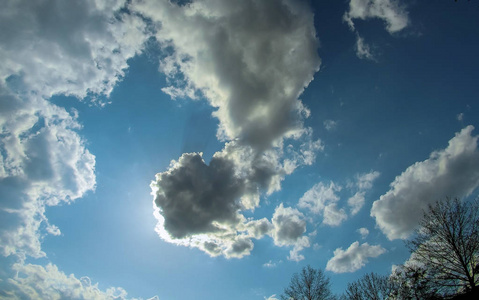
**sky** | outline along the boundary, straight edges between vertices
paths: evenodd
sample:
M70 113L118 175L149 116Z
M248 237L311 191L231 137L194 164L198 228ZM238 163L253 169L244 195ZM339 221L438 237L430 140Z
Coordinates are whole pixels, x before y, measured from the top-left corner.
M294 274L307 265L321 269L330 279L333 292L340 295L349 283L370 272L388 275L393 267L403 263L411 256L403 241L411 237L428 205L449 196L469 200L479 196L479 97L479 7L476 1L355 0L335 1L278 0L207 0L185 1L148 0L96 0L74 1L50 0L6 0L0 13L0 298L13 299L277 299Z

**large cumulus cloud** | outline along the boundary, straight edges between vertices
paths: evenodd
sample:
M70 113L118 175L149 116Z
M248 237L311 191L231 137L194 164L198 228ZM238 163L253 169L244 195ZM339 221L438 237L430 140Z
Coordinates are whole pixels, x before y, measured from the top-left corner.
M195 98L203 94L217 111L213 114L220 120L218 136L226 140L237 139L256 148L266 148L277 139L289 135L302 128L301 116L309 113L297 98L312 79L314 74L319 68L319 58L317 54L318 42L316 38L312 14L303 3L285 0L281 1L258 1L252 0L240 1L200 0L181 6L164 1L140 1L135 9L159 24L156 36L162 45L173 49L171 55L162 61L162 70L171 80L172 85L164 90L174 96L189 96Z
M106 0L68 1L54 0L36 1L21 0L4 2L0 15L0 56L2 60L0 71L3 81L13 76L21 78L28 90L33 90L37 94L49 97L55 94L66 94L83 98L88 94L95 95L102 94L109 95L115 85L124 74L127 64L127 60L137 54L146 38L146 25L141 19L130 14L122 14L118 12L125 4L123 0Z
M242 211L256 209L263 193L270 194L280 189L281 180L301 165L312 164L317 151L322 148L321 141L313 139L312 130L303 126L303 119L309 116L309 111L298 98L319 68L320 61L317 53L318 41L315 35L313 15L305 3L287 0L279 1L235 1L200 0L181 5L167 1L133 1L132 9L151 21L157 31L155 36L167 55L160 62L160 70L167 75L170 85L162 90L172 97L188 97L194 99L206 99L215 109L213 114L219 121L217 137L226 143L225 148L215 154L209 163L204 162L199 153L185 153L165 171L158 174L152 185L154 200L155 215L159 221L157 230L162 238L171 242L196 247L214 256L239 257L249 254L253 246L251 239L267 234L272 235L276 228L270 221L259 230L255 220L245 220Z
M416 227L422 217L422 212L431 204L448 196L455 197L462 197L470 195L479 185L479 152L477 148L478 136L472 136L473 126L467 126L455 135L449 142L447 148L432 152L428 159L414 164L409 167L392 182L390 190L380 197L372 206L371 214L376 220L377 225L389 239L407 238Z
M60 235L61 229L50 223L45 213L46 207L72 202L95 188L95 157L86 147L86 142L80 135L81 126L76 110L69 111L50 102L49 98L54 95L71 95L81 99L87 96L102 98L107 97L115 85L122 77L127 66L127 60L141 51L142 45L147 38L146 25L141 18L129 13L124 1L107 0L65 1L50 0L38 1L19 0L4 2L0 14L0 56L2 60L0 67L0 191L0 252L8 261L15 260L15 264L9 264L13 271L22 276L2 281L2 290L11 292L1 296L40 298L102 298L89 288L80 288L73 295L73 286L78 287L78 279L67 277L52 265L45 267L23 263L27 257L41 257L46 255L41 248L41 239L45 234ZM105 296L110 299L116 295Z

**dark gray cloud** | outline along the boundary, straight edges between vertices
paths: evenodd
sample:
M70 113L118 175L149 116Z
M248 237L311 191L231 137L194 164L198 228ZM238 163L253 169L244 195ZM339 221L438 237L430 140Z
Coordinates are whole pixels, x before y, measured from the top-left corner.
M219 231L223 225L230 227L236 225L240 220L238 213L240 207L239 198L243 193L245 186L244 181L236 176L234 165L231 161L220 157L213 157L209 165L205 163L200 154L196 153L183 154L177 162L173 163L172 168L165 172L157 174L156 181L151 187L156 190L154 202L160 208L162 216L165 218L164 227L173 238L180 239L196 234Z
M462 197L470 195L479 185L479 153L477 146L478 136L472 136L473 126L467 126L458 133L450 140L446 148L432 152L429 158L421 162L417 162L409 167L390 184L390 190L373 203L371 214L376 220L377 225L389 239L406 239L417 226L422 216L422 212L431 204L448 196L455 197Z

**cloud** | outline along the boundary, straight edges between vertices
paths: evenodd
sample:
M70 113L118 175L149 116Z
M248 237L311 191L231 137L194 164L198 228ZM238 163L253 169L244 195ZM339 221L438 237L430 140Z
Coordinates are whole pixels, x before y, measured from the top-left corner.
M357 57L361 59L365 59L374 61L375 60L375 56L374 56L370 47L359 34L357 34L356 39L356 44L355 48Z
M366 20L372 18L379 18L385 22L386 30L391 34L400 31L409 25L408 13L403 5L401 5L399 0L350 0L349 5L349 10L344 14L343 19L350 27L352 31L356 30L353 20L356 19Z
M336 129L336 128L338 124L338 122L333 120L325 120L323 123L324 126L326 130L331 131L335 129Z
M470 195L479 185L479 152L477 148L478 136L472 136L473 126L467 126L458 133L449 141L448 146L444 149L432 152L428 159L411 165L390 184L391 189L372 204L371 216L375 218L377 224L382 231L390 240L407 238L416 227L422 216L422 211L431 204L447 196L456 197L462 197Z
M17 264L12 265L16 275L11 278L7 279L8 288L3 289L0 293L3 299L103 299L107 300L116 299L126 299L127 295L126 291L119 287L111 287L103 291L99 289L98 284L92 284L90 278L86 277L77 278L74 274L68 275L62 272L54 264L47 264L45 267L32 264Z
M53 0L36 2L22 0L8 2L3 6L0 19L1 29L0 55L2 59L0 72L4 80L10 76L19 77L25 86L43 96L49 97L55 94L65 94L83 98L89 93L109 95L115 85L124 75L124 71L127 67L127 60L139 52L147 36L145 24L141 19L133 15L125 13L117 13L125 1L69 1Z
M324 210L323 215L324 216L323 223L330 226L338 226L344 221L347 219L347 215L344 209L338 209L336 204L330 204L326 206L325 206Z
M309 209L312 213L319 214L323 212L328 204L336 203L341 198L335 193L341 191L342 187L338 185L333 182L330 182L329 185L325 185L322 181L316 184L301 197L297 207Z
M338 193L342 191L343 187L331 181L328 186L322 182L317 183L300 198L298 204L299 208L307 209L314 214L321 215L323 216L323 224L331 226L339 226L343 221L347 220L348 216L344 208L338 208L338 203L340 200ZM381 174L376 171L371 171L370 173L358 174L355 176L357 180L353 183L348 183L346 186L346 190L350 192L356 190L357 192L349 198L347 202L353 216L358 213L364 204L366 191L372 188L373 181Z
M80 127L75 115L70 114L64 109L56 106L39 97L22 97L13 93L5 86L0 84L0 130L1 134L0 155L0 185L2 190L0 199L0 214L6 223L0 231L0 250L2 255L6 256L15 254L19 251L35 257L43 256L40 245L40 226L44 224L48 233L55 235L60 234L60 230L55 226L50 224L44 214L46 206L52 206L64 202L71 202L95 187L95 158L85 147L85 142L76 132Z
M295 261L299 261L304 259L303 255L298 253L305 248L310 247L309 238L303 235L306 231L306 222L304 219L304 215L296 209L289 207L285 207L281 203L275 210L272 220L273 228L272 236L276 245L279 246L288 246L292 245L295 247L290 252L288 259Z
M38 258L46 255L41 248L41 240L46 234L57 235L61 234L60 228L50 223L45 214L46 207L72 202L95 188L95 157L85 146L86 142L79 134L82 125L78 122L78 112L73 109L68 111L51 103L47 99L54 95L67 95L79 98L108 96L127 68L127 60L140 52L147 37L146 25L140 17L128 13L124 1L106 0L66 1L57 0L37 1L20 0L5 2L0 13L0 56L2 60L0 67L0 185L0 254L20 262L10 266L17 276L1 281L5 292L1 297L14 298L68 298L78 299L89 298L102 299L123 298L127 294L119 287L102 293L96 286L90 286L87 278L76 279L73 275L67 276L54 265L43 266L23 263L28 256Z
M158 173L153 186L155 216L158 220L157 231L164 240L181 245L196 247L213 256L240 257L249 254L253 247L252 238L260 238L265 235L273 235L277 244L288 245L276 226L265 219L259 223L254 220L245 220L243 210L253 210L259 205L260 197L278 191L283 178L300 166L312 164L318 151L324 148L320 140L314 140L311 128L304 128L303 121L311 114L298 98L319 68L320 62L317 52L318 42L315 32L313 14L305 4L293 1L235 1L199 0L181 6L167 1L132 1L131 9L149 19L157 32L155 37L167 55L160 62L160 70L166 74L169 84L163 91L173 97L205 98L215 110L214 115L219 120L218 139L227 142L223 150L216 152L208 165L198 153L185 153L165 171ZM296 250L307 245L304 241L296 246Z
M364 266L368 262L368 258L373 258L379 256L387 251L379 245L375 245L371 246L367 243L363 243L360 246L358 240L350 245L348 249L344 250L342 248L338 248L334 251L334 255L327 263L326 270L331 271L335 273L339 273L354 272L358 270Z
M348 199L347 203L351 210L351 215L354 215L358 213L363 206L365 202L365 193L361 191L362 192L356 192L353 196Z
M310 114L297 98L313 78L314 73L319 69L320 61L317 54L318 42L315 31L312 12L305 4L293 1L257 1L253 0L239 1L199 0L181 6L164 1L139 1L134 3L133 8L158 25L156 37L164 49L171 49L169 56L162 60L162 70L170 80L171 86L163 90L173 96L187 96L193 98L205 97L216 110L213 115L219 119L218 137L222 140L237 140L256 149L265 149L285 137L290 137L302 129L302 119Z
M381 174L377 171L372 171L368 173L360 174L356 175L356 184L359 190L363 191L371 189L373 185L374 180L376 180L380 175Z
M359 228L357 231L361 236L362 239L364 239L369 235L369 231L368 229L363 227L364 228Z

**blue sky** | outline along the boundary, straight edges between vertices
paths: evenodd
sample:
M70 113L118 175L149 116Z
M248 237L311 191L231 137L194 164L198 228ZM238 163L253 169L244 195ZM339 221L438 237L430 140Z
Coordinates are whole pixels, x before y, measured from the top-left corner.
M2 58L0 92L0 294L2 298L156 299L276 299L294 274L307 264L325 271L335 293L340 294L349 283L369 272L389 274L393 265L403 264L411 255L403 244L417 226L422 210L430 203L450 195L468 199L478 197L479 175L478 124L479 66L479 8L474 1L437 1L433 4L418 1L368 0L328 1L235 1L201 0L178 4L163 1L34 1L8 1L0 15L0 54Z

